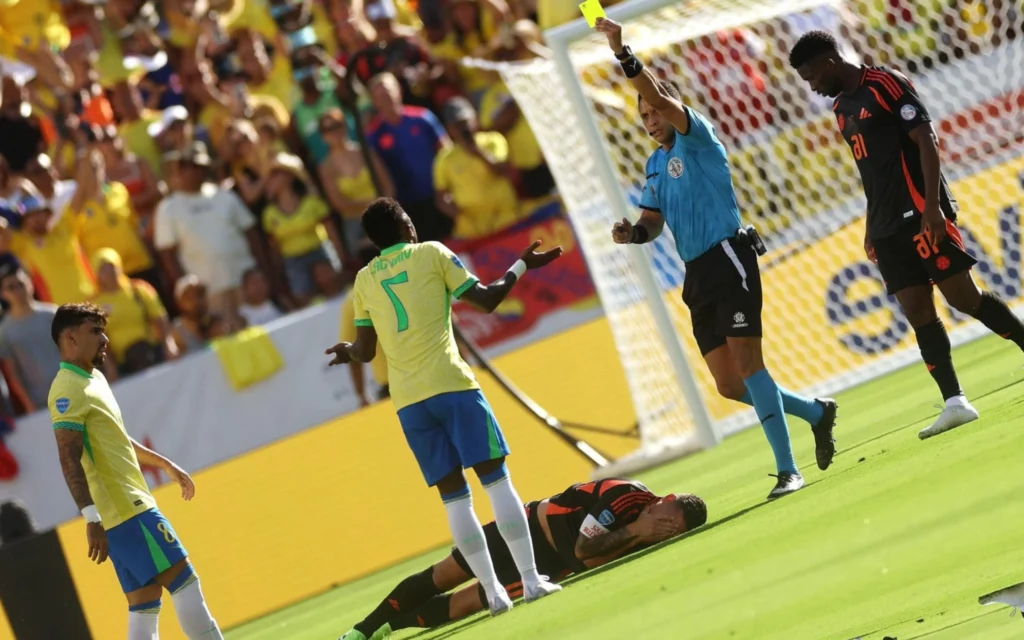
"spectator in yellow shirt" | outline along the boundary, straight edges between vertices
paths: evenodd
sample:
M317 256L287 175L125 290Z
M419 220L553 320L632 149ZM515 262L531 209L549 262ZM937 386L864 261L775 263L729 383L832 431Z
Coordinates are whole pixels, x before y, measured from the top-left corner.
M492 59L500 45L501 37L496 26L497 21L493 7L488 3L486 11L474 0L450 0L446 6L446 10L451 31L443 41L433 47L433 54L444 62L450 79L461 78L462 87L476 106L484 93L499 77L496 73L481 69L469 67L460 64L460 60L464 57L480 59Z
M164 196L158 179L151 169L149 164L130 151L126 151L123 140L114 126L93 131L95 147L103 156L108 181L112 183L121 183L130 195L130 204L138 218L137 229L142 237L150 236L144 230L150 221L157 205Z
M118 131L127 150L140 158L156 176L162 177L161 152L154 139L148 133L149 126L161 120L161 113L144 108L136 78L125 78L116 83L111 90L111 105L118 122Z
M108 379L135 373L177 356L177 348L171 337L168 315L156 291L146 281L128 278L124 273L119 255L114 249L102 248L95 253L93 265L96 273L98 291L92 301L107 313L106 332L110 341L110 349L113 359L106 361L111 366L105 372Z
M11 250L30 273L39 299L59 305L84 301L90 298L95 291L93 277L78 238L80 224L76 216L65 213L55 218L49 203L30 182L22 183L20 198L15 199L14 206L22 212L19 228L13 231L5 227L0 232L0 252Z
M361 215L370 202L378 196L371 170L358 143L351 140L348 134L347 122L340 109L332 109L320 117L320 134L329 147L329 153L320 163L318 167L320 182L327 198L334 210L340 214L343 226L346 253L352 254L356 245L365 235L361 226ZM374 150L368 149L368 154L381 189L380 197L394 197L394 189L390 174Z
M276 50L272 58L268 53L264 37L252 29L240 29L233 34L233 39L240 66L245 75L250 92L255 95L267 95L276 98L289 113L300 97L299 91L292 77L292 69L289 57Z
M437 207L455 221L453 236L458 239L476 238L490 234L514 223L519 219L519 207L514 187L509 177L508 144L500 133L479 131L476 114L465 98L454 98L445 105L444 114L445 124L454 143L438 151L433 168Z
M389 398L387 359L378 340L376 354L370 364L371 372L379 389L376 400L381 400ZM353 296L351 290L342 302L339 341L352 343L356 337ZM355 391L361 407L366 407L374 402L367 387L365 376L364 362L350 362L349 370ZM371 244L367 242L361 245L358 253L360 268L365 267L379 255L379 250Z
M281 259L291 294L297 305L304 306L318 291L312 275L314 265L320 262L330 262L323 244L328 238L340 258L345 255L338 230L330 215L330 208L314 191L300 159L294 155L282 153L275 157L266 181L268 204L263 216L263 225L271 245L272 253Z

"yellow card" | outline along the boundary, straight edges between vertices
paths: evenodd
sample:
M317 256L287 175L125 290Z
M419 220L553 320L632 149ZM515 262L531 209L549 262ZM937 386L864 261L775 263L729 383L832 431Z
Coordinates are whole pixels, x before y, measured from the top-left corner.
M593 28L596 24L597 18L602 18L606 17L605 11L601 5L599 0L586 0L578 5L589 26Z

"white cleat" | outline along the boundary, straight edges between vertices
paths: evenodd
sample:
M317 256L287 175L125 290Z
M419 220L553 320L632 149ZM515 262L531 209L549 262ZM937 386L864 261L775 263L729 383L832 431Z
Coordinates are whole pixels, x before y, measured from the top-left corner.
M500 588L493 600L489 600L488 604L491 616L493 617L509 612L513 607L513 603L507 594L504 588Z
M1011 586L980 597L978 603L982 605L1001 604L1012 606L1024 611L1024 582Z
M957 396L946 401L946 405L942 412L932 424L919 432L918 437L923 440L940 434L976 420L979 416L978 412L967 400L964 396Z
M558 592L562 590L561 586L543 579L534 585L525 586L523 596L526 603L533 602L547 596Z

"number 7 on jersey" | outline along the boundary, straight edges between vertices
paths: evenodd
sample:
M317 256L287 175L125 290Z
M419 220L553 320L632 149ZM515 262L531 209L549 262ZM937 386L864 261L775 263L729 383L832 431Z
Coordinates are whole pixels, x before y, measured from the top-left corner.
M408 283L408 275L407 271L402 271L394 276L381 281L381 284L394 307L397 318L397 331L402 332L408 329L409 324L406 309L398 296L392 288L395 285Z

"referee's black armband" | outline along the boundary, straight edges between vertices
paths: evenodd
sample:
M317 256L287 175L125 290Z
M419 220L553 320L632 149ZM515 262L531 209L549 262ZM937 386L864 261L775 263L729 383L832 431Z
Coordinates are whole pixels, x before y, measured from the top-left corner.
M650 237L648 231L645 227L638 225L632 227L632 232L630 242L632 244L643 244L649 241Z
M621 66L627 78L631 79L638 76L642 73L644 66L640 60L635 55L631 55L629 58L620 61Z

